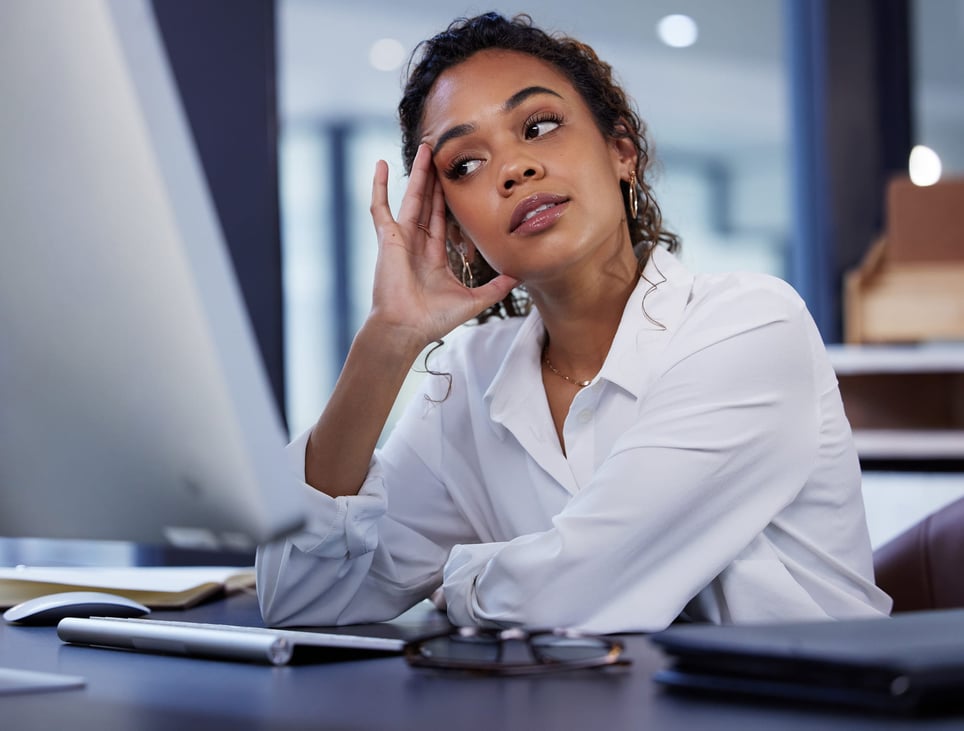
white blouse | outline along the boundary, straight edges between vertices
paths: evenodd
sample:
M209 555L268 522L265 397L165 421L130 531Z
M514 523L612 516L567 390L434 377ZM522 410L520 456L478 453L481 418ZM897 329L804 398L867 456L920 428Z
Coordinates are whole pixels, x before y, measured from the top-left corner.
M311 515L307 529L287 540L260 547L257 559L258 590L264 620L270 625L329 625L391 619L441 586L453 623L568 627L599 632L655 631L681 616L720 624L882 615L890 611L890 598L873 584L872 557L861 494L859 465L834 375L818 332L801 299L782 280L759 274L693 275L670 253L656 249L627 305L602 371L574 399L564 425L565 452L559 445L543 388L540 354L545 331L538 313L460 329L431 359L428 366L451 377L429 375L373 462L359 496L333 499L307 486ZM303 476L306 433L288 448Z

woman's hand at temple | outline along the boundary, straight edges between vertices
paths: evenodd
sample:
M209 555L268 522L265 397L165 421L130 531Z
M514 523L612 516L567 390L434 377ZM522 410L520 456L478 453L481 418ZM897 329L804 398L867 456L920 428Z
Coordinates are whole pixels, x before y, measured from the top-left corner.
M377 164L374 178L371 211L378 239L379 251L375 274L372 310L369 319L411 334L422 347L442 337L456 327L505 297L519 281L503 274L476 288L466 287L450 270L446 244L446 211L440 183L434 170L431 147L422 144L414 160L410 180L397 220L392 215L387 198L388 165L382 160Z
M392 216L387 199L388 167L382 160L376 165L371 208L379 245L371 313L356 335L332 396L308 439L305 462L305 482L333 497L356 494L364 482L377 441L412 363L425 347L506 296L518 282L504 274L477 288L466 288L450 270L447 257L445 203L428 146L423 145L414 160L410 182L397 219Z

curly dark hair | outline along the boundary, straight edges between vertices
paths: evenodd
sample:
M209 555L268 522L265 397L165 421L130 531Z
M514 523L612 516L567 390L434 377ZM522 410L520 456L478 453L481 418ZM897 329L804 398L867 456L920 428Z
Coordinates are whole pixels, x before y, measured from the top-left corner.
M629 201L629 183L621 182L630 238L641 266L645 263L653 247L661 243L671 252L680 248L677 236L664 228L661 213L653 195L650 179L651 160L645 126L625 92L614 80L611 66L600 59L591 47L568 36L550 34L534 26L530 16L521 14L509 19L491 11L479 16L457 19L444 31L420 43L413 52L408 67L407 80L398 110L402 134L402 152L406 173L410 173L422 133L421 126L425 102L438 76L482 50L499 49L522 52L547 62L564 74L591 110L598 128L605 137L631 139L637 154L637 216L631 216ZM479 315L480 321L496 316L506 317L526 314L531 303L524 291L516 290L501 302ZM478 253L473 264L474 283L481 284L495 276L495 271Z

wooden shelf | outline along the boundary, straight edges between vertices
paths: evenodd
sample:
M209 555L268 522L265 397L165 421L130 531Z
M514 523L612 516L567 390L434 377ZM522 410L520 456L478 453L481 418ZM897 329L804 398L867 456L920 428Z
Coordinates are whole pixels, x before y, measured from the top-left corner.
M838 375L860 375L874 373L901 373L964 372L964 343L930 343L915 345L828 345L827 350L832 364Z
M903 461L964 460L964 342L912 345L834 345L827 348L837 376L847 415L853 429L858 453L862 460Z
M853 433L856 446L861 458L872 460L959 460L964 459L964 430L912 430L890 429L858 429Z

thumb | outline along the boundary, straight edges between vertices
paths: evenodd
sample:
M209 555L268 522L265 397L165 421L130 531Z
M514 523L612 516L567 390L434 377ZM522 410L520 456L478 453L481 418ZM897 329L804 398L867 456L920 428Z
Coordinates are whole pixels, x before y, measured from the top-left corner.
M521 281L508 275L500 274L488 282L470 290L474 296L479 306L480 311L497 303L504 299Z

